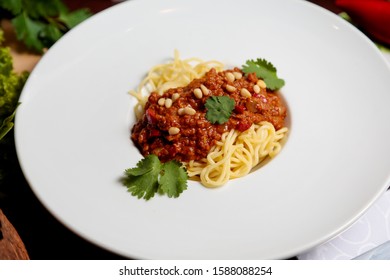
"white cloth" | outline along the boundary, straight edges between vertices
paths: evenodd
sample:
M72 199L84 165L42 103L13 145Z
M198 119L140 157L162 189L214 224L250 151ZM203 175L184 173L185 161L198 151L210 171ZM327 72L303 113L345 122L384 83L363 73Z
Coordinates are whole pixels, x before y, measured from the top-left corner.
M309 251L296 257L301 260L340 260L353 259L390 240L390 191L387 191L362 217L349 228L341 234L329 241L312 249ZM390 246L388 246L388 252L387 256L390 260Z

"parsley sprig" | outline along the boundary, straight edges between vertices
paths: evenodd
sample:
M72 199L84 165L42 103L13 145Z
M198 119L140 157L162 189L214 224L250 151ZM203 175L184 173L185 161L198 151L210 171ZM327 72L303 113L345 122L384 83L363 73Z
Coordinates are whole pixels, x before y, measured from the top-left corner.
M22 41L28 48L41 54L43 49L51 46L64 34L72 28L90 16L92 14L86 9L81 9L70 12L66 5L60 0L0 0L0 18L10 19L14 27L18 40Z
M182 192L187 189L187 182L188 176L186 171L183 167L182 164L174 160L169 161L165 163L161 163L157 156L153 154L147 156L138 162L136 167L125 170L125 174L126 176L123 181L124 185L127 187L129 192L134 196L148 200L153 197L156 193L170 197L179 197Z
M214 124L215 123L222 124L228 121L235 106L235 100L227 96L211 96L206 100L205 107L207 108L206 117L210 122Z
M277 90L283 87L285 83L283 79L280 79L277 75L277 70L272 63L268 62L267 60L258 58L259 59L253 60L247 60L245 65L242 66L242 71L246 74L255 73L257 77L263 79L267 86L270 90Z

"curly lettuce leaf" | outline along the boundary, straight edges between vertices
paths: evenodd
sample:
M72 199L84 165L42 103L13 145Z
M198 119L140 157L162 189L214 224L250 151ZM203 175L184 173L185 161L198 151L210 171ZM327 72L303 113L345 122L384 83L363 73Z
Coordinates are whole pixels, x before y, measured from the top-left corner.
M23 87L28 77L28 73L26 72L19 75L13 71L13 62L11 54L10 49L1 45L3 41L3 34L0 29L0 140L12 129L13 125L13 121L15 114L16 108L18 105L18 100Z

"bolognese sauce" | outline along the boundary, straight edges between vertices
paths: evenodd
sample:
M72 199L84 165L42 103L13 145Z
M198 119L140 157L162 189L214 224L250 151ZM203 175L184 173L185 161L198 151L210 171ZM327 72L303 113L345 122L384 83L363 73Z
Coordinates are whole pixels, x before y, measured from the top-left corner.
M255 74L244 75L239 68L235 68L219 72L214 69L209 70L202 78L193 80L187 86L169 89L161 95L155 92L151 93L145 106L145 112L132 129L131 138L143 155L156 154L162 162L175 159L181 162L188 162L192 160L200 160L207 157L210 150L221 137L224 132L232 130L245 131L254 123L265 121L272 123L277 130L284 126L284 120L287 114L286 108L277 92L273 92L267 89L264 81L258 79ZM206 117L207 110L205 106L206 100L211 96L228 96L235 100L235 107L228 121L223 124L214 124L208 121Z

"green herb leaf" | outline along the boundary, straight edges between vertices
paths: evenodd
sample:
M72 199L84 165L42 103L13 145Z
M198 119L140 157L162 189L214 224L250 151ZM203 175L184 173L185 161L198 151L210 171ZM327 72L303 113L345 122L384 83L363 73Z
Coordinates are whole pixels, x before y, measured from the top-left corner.
M51 46L52 45L63 36L62 32L59 27L60 26L54 25L45 25L41 30L39 34L39 38L43 45L47 46Z
M210 122L214 124L215 123L222 124L228 121L235 106L235 101L231 98L227 96L211 96L206 100L205 107L207 108L206 117Z
M10 12L15 15L16 14L20 13L22 9L22 0L2 0L0 4L0 7Z
M187 189L187 182L188 176L186 171L178 161L169 161L165 163L161 163L157 156L152 154L145 157L145 158L138 162L137 167L125 170L126 177L124 178L123 183L128 189L129 192L134 196L148 200L153 197L155 193L164 194L170 197L178 197L183 191Z
M1 126L0 127L0 140L3 139L6 134L12 129L14 125L13 120L16 112L16 108L13 113L11 115L4 119L4 120Z
M72 28L90 16L92 14L86 9L81 9L70 12L66 5L60 0L36 0L32 1L16 0L2 0L0 3L0 11L8 11L8 13L4 13L11 21L14 27L17 38L21 41L31 50L42 53L44 48L50 48L58 39Z
M13 70L13 62L9 47L3 47L2 44L4 40L3 32L0 29L0 141L13 127L13 120L15 115L15 111L18 104L18 100L23 87L26 81L28 76L27 72L20 74L16 74Z
M44 47L42 43L38 38L39 34L45 25L40 22L36 20L31 19L26 13L21 13L11 21L14 26L18 40L23 41L27 47L41 52Z
M58 14L58 10L62 4L60 0L39 0L29 1L23 0L22 3L22 9L26 14L27 12L28 16L34 19L43 19L57 16Z
M10 53L10 49L6 47L2 47L0 50L0 75L9 76L13 70L13 61ZM0 33L0 41L3 38L2 33ZM1 44L3 42L0 42L0 46Z
M247 60L245 65L242 66L242 71L246 74L255 73L258 78L263 79L267 86L270 90L277 90L283 87L285 83L283 79L278 78L277 74L277 70L273 65L273 64L263 59L258 58L257 60Z
M124 183L127 187L129 192L134 196L148 200L153 197L158 190L158 185L159 175L162 169L162 165L159 160L157 156L153 155L149 155L143 159L139 163L138 161L137 167L125 170L125 173L127 176Z
M168 195L168 197L173 197L177 198L183 191L187 189L187 183L188 175L184 168L182 168L182 164L178 162L173 160L174 161L169 161L163 165L162 173L163 173L160 179L160 192L164 193Z
M81 9L71 12L64 12L60 13L59 20L62 22L70 29L74 27L86 19L90 16L90 12L86 9Z

